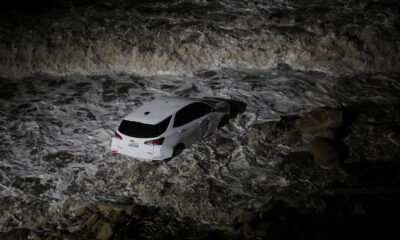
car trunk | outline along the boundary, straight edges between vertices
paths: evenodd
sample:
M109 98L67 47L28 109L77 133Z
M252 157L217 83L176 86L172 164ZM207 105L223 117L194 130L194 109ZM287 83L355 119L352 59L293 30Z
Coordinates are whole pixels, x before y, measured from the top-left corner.
M145 144L145 139L135 138L124 135L122 135L122 141L121 139L113 138L112 141L112 151L124 154L130 156L143 159L152 159L154 154L154 146Z
M151 124L133 121L123 120L121 124L118 129L117 136L119 138L112 138L112 151L138 158L148 159L152 159L155 153L154 150L154 144L161 145L162 141L159 144L155 143L150 143L154 140L158 140L156 139L165 132L168 127L171 117L171 116L156 124ZM157 152L156 156L160 156L159 150Z

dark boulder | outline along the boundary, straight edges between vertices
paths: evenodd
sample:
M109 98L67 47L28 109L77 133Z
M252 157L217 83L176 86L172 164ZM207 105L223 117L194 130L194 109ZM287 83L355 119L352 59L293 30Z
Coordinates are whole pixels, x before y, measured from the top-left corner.
M308 144L306 148L313 156L315 163L325 169L331 169L339 165L340 161L341 160L340 155L334 146L329 140L322 138L317 137L312 140L310 144Z
M324 107L320 107L322 108L317 108L307 113L300 118L299 123L299 130L303 133L311 134L315 136L324 137L330 139L335 139L337 135L336 130L342 126L343 122L343 113L341 110Z

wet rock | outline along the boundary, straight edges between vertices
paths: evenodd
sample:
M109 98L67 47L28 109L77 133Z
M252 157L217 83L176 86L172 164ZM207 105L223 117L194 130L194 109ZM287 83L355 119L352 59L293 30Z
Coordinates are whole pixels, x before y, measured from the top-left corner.
M116 205L111 203L101 202L100 202L95 205L98 209L99 213L103 215L103 216L108 218L112 218L113 215L117 215L121 213L123 210L123 209Z
M296 126L298 120L298 116L283 116L279 121L275 121L267 122L262 124L254 125L247 135L247 144L249 147L254 149L260 154L274 155L280 153L287 153L296 151L300 151L304 142L302 137Z
M313 136L317 137L324 138L332 140L334 140L338 139L339 134L337 130L331 129L323 129L319 131L318 131L313 134Z
M99 217L99 215L95 213L91 215L85 223L86 226L89 227L95 224Z
M57 223L53 223L45 221L41 224L41 228L43 229L47 229L45 230L49 229L53 229L53 230L57 228L58 226L58 224Z
M398 141L400 135L399 132L385 124L365 123L361 123L359 124L355 124L352 128L352 132L343 140L349 147L349 161L360 162L360 161L385 162L399 162L400 153Z
M399 140L400 138L400 127L396 108L399 108L395 104L383 105L379 106L372 103L364 103L360 106L358 105L354 107L357 111L351 122L349 127L350 131L343 141L349 148L348 158L344 161L349 164L366 162L373 163L381 162L392 163L399 162L400 156Z
M242 232L243 236L244 236L248 238L254 237L255 233L255 232L251 225L247 222L244 222L242 228Z
M105 240L110 239L113 235L113 230L110 224L106 222L101 222L100 224L99 222L98 231L96 237L96 239L101 240Z
M335 139L335 130L341 127L343 123L343 112L340 110L325 107L323 108L317 108L306 114L302 116L302 117L299 121L299 130L304 133L312 134L316 136L326 137L330 139Z
M327 169L331 169L339 165L339 164L341 160L340 156L338 152L328 139L318 138L318 137L313 139L310 144L308 144L306 148L313 156L315 162L323 168Z
M302 166L306 168L313 166L313 159L312 155L308 152L304 151L300 152L292 152L287 155L287 158L289 162L292 162Z
M392 123L390 124L382 124L380 127L382 131L383 137L395 146L399 147L400 145L400 126L396 124Z
M65 230L65 235L73 239L108 239L115 235L117 231L121 232L124 226L134 220L136 221L140 214L132 216L135 207L130 205L123 205L107 202L98 202L82 207L78 208L72 211L73 215L68 220L68 226L61 226L60 228Z
M23 228L15 228L17 229L13 229L7 232L0 232L0 239L5 240L25 239L26 239L30 238L29 237L30 232L29 229Z
M229 225L218 225L213 228L220 231L229 232L234 232L234 230L235 230L233 226Z
M80 225L76 225L74 226L69 226L67 230L71 233L74 233L81 230L82 228L82 226Z
M159 209L141 206L129 206L102 202L98 202L87 206L83 208L84 210L79 210L79 214L69 219L70 225L65 231L58 235L68 239L124 239L186 239L194 236L205 235L209 230L203 227L197 229L198 223L193 223L190 219L178 220L174 219L167 215ZM49 232L45 232L38 236L44 239L52 237L58 230ZM101 214L98 205L102 207L102 212L108 212L109 214L107 218ZM124 209L120 212L111 209ZM228 227L234 232L233 226Z
M313 156L310 152L304 151L302 152L292 152L288 154L286 158L286 162L284 162L284 165L283 169L290 174L302 175L307 174L307 172L309 168L314 166Z
M88 212L93 212L89 210L88 211L88 207L79 207L75 209L71 212L73 216L78 217L82 216L83 215L88 214ZM91 206L90 204L89 206Z

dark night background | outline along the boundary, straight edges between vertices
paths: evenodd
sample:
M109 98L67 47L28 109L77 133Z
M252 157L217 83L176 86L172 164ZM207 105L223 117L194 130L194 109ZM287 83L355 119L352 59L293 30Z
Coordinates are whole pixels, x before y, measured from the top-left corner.
M230 0L173 0L169 1L85 0L58 1L54 0L5 0L0 5L0 239L312 239L371 239L396 237L399 228L400 174L400 34L399 1L395 0L298 0ZM144 102L163 95L186 97L212 96L224 99L230 103L233 113L228 123L222 129L187 149L169 162L152 163L110 153L110 138L123 117Z

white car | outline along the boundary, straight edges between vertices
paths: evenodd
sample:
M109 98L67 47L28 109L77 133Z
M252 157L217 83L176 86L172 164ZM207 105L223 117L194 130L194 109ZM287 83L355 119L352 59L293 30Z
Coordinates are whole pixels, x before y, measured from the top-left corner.
M175 156L195 141L208 135L227 122L230 112L230 107L228 103L214 98L207 98L195 99L171 97L162 97L146 103L125 117L119 127L115 132L115 137L112 138L111 151L115 153L119 153L133 157L142 160L160 160L169 159Z

